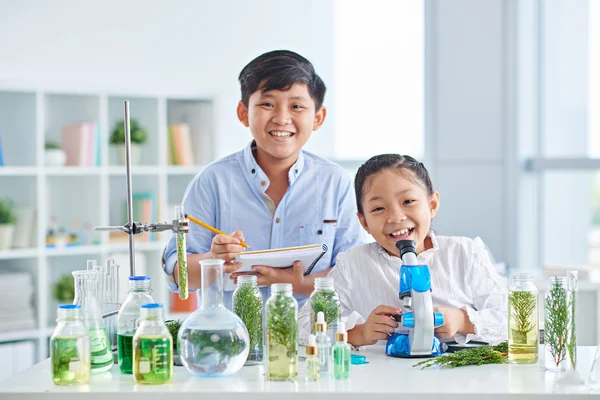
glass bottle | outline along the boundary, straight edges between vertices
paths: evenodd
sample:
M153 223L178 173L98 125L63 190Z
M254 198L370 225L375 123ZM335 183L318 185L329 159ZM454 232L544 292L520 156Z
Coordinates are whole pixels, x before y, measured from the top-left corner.
M334 288L334 279L331 277L320 277L314 279L314 289L310 296L311 312L311 321L312 333L315 333L315 325L317 317L317 313L320 311L324 313L325 321L327 328L328 328L327 333L332 343L335 343L335 337L337 329L337 323L340 317L340 299L338 294Z
M176 219L178 222L178 229L176 233L176 241L178 260L178 278L179 296L182 300L186 300L189 296L188 287L187 251L186 244L186 233L189 229L189 224L184 212L183 206L175 206Z
M333 359L333 378L337 380L349 379L350 370L351 352L351 348L347 341L347 333L345 330L345 323L340 321L338 325L338 330L336 334L336 342L332 349Z
M90 356L90 347L89 336L81 318L79 305L67 304L58 306L57 315L57 325L50 340L50 353L52 368L52 374L53 380L56 385L71 385L84 384L89 382L91 365Z
M150 284L150 278L147 276L129 276L129 292L127 297L119 311L117 318L117 339L118 361L121 372L125 374L132 374L132 368L133 344L133 339L141 313L140 307L144 304L155 303L151 295L152 291Z
M533 282L533 276L528 273L518 273L513 276L513 283L509 290L508 297L508 319L509 323L508 334L508 360L512 363L536 363L538 359L539 330L538 323L539 319L538 314L538 291Z
M327 333L327 325L324 319L324 315L322 311L317 312L317 320L315 324L316 338L316 343L319 352L318 355L320 363L320 371L324 373L329 372L330 359L331 353L331 340Z
M297 375L298 353L298 304L296 300L293 296L291 284L278 283L271 285L271 295L266 304L266 339L265 348L266 352L265 356L266 362L266 377L270 380L291 380L295 379Z
M114 361L109 339L103 321L100 306L97 299L99 285L98 272L94 270L72 271L75 281L75 293L74 304L80 305L82 317L90 339L91 363L91 373L100 373L110 370Z
M568 305L570 310L571 322L568 343L568 349L569 361L572 368L576 370L577 362L577 346L576 323L577 292L578 288L578 270L567 270Z
M306 356L305 363L307 380L311 381L315 381L319 380L320 376L320 369L321 367L319 359L319 348L317 347L315 335L310 334L308 338L308 343L306 347Z
M210 377L230 375L238 371L244 364L248 356L250 342L248 332L244 324L239 317L223 306L223 260L217 259L200 260L202 279L202 300L200 309L191 314L183 323L178 333L178 352L182 363L192 375L203 377Z
M246 365L251 365L261 363L263 359L263 299L261 291L257 288L257 277L254 275L238 276L237 282L238 286L233 294L233 311L242 321L245 325L248 331L250 341L249 348L250 348Z
M568 339L569 337L572 317L568 297L567 282L565 277L550 277L550 284L545 296L545 321L544 332L545 354L545 368L552 371L564 371L568 365Z
M133 338L133 375L136 383L141 384L163 384L171 381L173 374L173 339L164 321L162 304L154 303L145 304L140 307L141 316L139 325Z

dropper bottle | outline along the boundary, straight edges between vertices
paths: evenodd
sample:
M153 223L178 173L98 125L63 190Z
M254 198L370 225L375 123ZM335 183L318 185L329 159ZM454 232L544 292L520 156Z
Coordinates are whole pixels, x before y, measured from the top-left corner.
M341 320L338 324L338 329L336 335L336 342L332 349L333 357L333 379L341 380L348 379L350 371L351 349L350 345L347 342L347 333L345 330L345 324Z
M308 338L308 343L306 347L306 357L305 361L306 371L307 380L311 381L315 381L319 380L320 374L320 363L318 355L319 354L319 350L316 343L315 335L310 334Z
M317 321L315 324L316 340L316 344L318 348L318 354L320 365L320 371L323 373L328 373L329 369L331 352L331 340L327 332L327 325L324 319L324 314L321 310L317 314Z

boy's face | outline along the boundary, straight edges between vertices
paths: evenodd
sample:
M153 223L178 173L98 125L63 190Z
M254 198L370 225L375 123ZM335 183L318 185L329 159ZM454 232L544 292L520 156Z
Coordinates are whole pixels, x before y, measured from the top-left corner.
M300 151L311 135L312 131L319 129L325 119L326 111L324 107L315 112L315 102L310 96L307 85L295 83L288 91L276 90L265 92L257 91L250 96L248 108L240 101L238 105L238 117L243 124L250 129L257 145L257 159L269 163L285 163L291 165L296 161Z
M399 252L395 245L398 240L415 240L418 254L426 249L425 240L429 231L431 220L435 215L439 207L439 195L436 191L429 197L425 188L412 180L405 177L410 171L405 170L401 171L390 169L385 169L370 177L365 186L368 190L363 193L363 214L357 213L363 227L391 255L399 256Z

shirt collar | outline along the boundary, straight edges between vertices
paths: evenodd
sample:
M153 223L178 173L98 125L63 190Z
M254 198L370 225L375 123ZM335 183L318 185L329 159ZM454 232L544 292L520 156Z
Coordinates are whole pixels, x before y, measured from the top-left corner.
M257 187L260 191L265 192L268 187L270 182L267 176L257 163L253 153L256 148L256 143L253 139L244 150L244 164L247 172L251 177ZM304 169L305 163L304 151L301 151L296 162L291 167L288 174L288 178L290 186L296 181Z
M423 264L430 260L433 255L433 253L439 249L439 245L436 237L433 231L431 229L427 235L432 241L432 248L425 251L417 255L418 261ZM384 256L388 260L402 263L401 262L399 257L395 257L390 255L380 244L379 246L378 252Z

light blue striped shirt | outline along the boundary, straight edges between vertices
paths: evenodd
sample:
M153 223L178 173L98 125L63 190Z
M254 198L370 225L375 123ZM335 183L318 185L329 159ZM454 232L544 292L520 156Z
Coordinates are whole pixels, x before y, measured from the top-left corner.
M254 250L260 250L323 243L328 246L328 250L315 266L311 273L321 272L335 265L338 254L365 242L365 235L356 215L356 202L352 181L349 175L342 167L303 150L289 172L289 187L274 212L270 210L264 195L269 185L269 179L256 162L252 150L255 145L253 141L245 149L212 163L191 181L184 196L183 205L186 213L222 231L229 233L239 229L243 232L245 240ZM187 236L187 253L205 253L209 251L214 233L190 222L190 232ZM169 288L175 292L177 288L172 276L177 257L175 235L172 235L164 254L165 271L169 276ZM224 295L225 306L231 309L233 292L225 290ZM261 287L264 301L270 294L269 287ZM296 295L300 308L308 296Z

